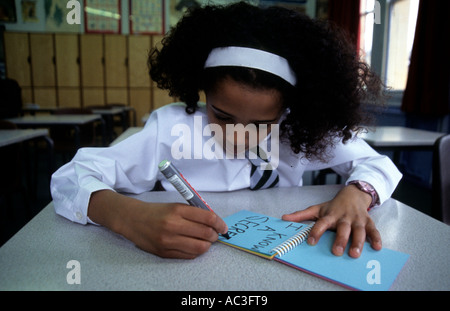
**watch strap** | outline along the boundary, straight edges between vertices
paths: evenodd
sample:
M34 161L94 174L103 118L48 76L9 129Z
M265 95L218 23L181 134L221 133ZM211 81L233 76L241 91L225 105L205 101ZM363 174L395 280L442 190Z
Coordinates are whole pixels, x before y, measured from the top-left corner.
M358 180L354 181L349 182L349 185L354 185L360 190L368 194L372 197L372 201L368 209L369 210L380 203L378 194L375 189L372 185L366 182Z

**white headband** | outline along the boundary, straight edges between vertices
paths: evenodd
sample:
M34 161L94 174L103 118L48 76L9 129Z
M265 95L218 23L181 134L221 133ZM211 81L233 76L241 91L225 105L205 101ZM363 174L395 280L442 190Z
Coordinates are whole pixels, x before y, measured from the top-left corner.
M280 77L295 87L297 81L296 76L286 59L280 56L261 50L250 48L231 46L233 47L228 47L216 48L211 51L205 63L204 68L224 66L232 66L252 68L257 69L271 73Z

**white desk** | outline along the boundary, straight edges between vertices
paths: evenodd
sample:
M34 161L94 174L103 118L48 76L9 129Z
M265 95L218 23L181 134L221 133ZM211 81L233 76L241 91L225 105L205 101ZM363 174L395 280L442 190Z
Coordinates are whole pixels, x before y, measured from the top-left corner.
M33 127L57 125L81 125L89 123L94 121L101 120L101 116L96 114L87 114L85 115L41 115L29 116L29 115L21 117L7 119L7 120L16 124L19 126Z
M124 111L124 109L120 107L113 107L109 108L105 107L106 108L96 108L92 109L92 113L96 114L107 115L119 115L123 113Z
M34 115L32 116L28 115L21 117L6 119L9 121L15 123L18 127L27 128L51 127L54 126L69 126L75 128L75 135L77 150L79 147L79 134L80 130L79 126L93 122L100 122L102 126L102 131L103 143L105 146L105 123L101 116L97 114L87 114L85 115Z
M116 114L124 114L123 117L128 115L130 111L133 113L133 125L136 126L136 111L133 107L127 106L107 106L103 109L99 106L91 111L95 114L103 114L107 115ZM36 113L48 113L52 114L60 108L54 107L42 108L38 106L31 105L22 109L22 114L27 113L32 115L36 115ZM111 112L111 108L114 109Z
M434 144L438 139L446 134L442 133L403 127L385 126L375 127L375 131L370 131L359 136L364 139L371 146L378 151L393 151L393 162L398 165L400 161L400 153L403 151L433 151Z
M101 115L105 122L106 138L106 142L108 143L112 141L114 136L115 136L114 131L114 116L118 116L120 117L122 129L125 130L127 126L125 121L125 116L127 113L125 109L121 107L106 107L104 108L96 107L91 109L92 113Z
M105 108L101 108L100 106L95 106L97 107L91 109L94 114L100 114L104 119L106 123L107 133L108 136L107 141L110 142L112 141L114 134L114 123L113 116L119 116L123 132L129 127L129 116L130 110L133 114L133 124L135 127L136 121L136 112L134 108L127 106L105 106Z
M363 133L359 136L373 147L378 149L381 148L390 148L388 149L398 148L404 150L409 148L414 149L427 149L432 150L433 146L437 139L446 134L444 133L434 132L403 127L385 126L375 127L375 131L370 131L367 133Z
M281 264L258 257L219 243L214 243L208 252L194 260L163 259L140 250L127 240L103 227L75 224L55 214L52 204L50 204L0 249L0 290L185 290L194 291L219 290L244 291L248 290L261 291L344 290L344 288ZM371 214L382 236L385 247L411 254L410 258L394 283L391 290L450 290L450 227L431 218L403 204L391 199L382 206L373 210ZM257 191L246 190L227 193L201 193L218 214L224 217L243 209L253 210L275 217L319 203L332 198L341 186L311 186L299 188L286 188ZM185 202L176 192L151 192L136 196L144 201L165 202ZM70 270L66 266L70 260L78 260L81 270L81 284L67 285L66 277Z
M48 163L48 174L49 182L54 169L53 155L54 149L54 145L53 141L49 136L49 131L46 129L0 129L0 148L18 143L24 142L37 139L44 139L47 147ZM36 181L32 182L31 176L31 172L29 162L25 159L25 163L27 175L28 188L35 192L37 188ZM27 155L28 159L30 157ZM37 161L37 158L34 160Z
M0 147L22 142L28 140L34 139L36 138L48 136L49 133L47 129L14 129L10 130L2 129L0 131Z
M0 129L0 147L2 147L30 140L37 139L41 138L46 141L49 159L48 168L49 177L53 172L53 151L54 145L53 140L49 137L49 133L47 129L11 129L13 130L5 129Z

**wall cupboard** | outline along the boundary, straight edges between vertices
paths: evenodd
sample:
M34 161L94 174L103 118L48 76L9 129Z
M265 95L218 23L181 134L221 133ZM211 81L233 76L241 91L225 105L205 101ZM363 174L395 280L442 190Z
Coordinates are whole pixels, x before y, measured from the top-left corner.
M145 114L157 108L177 100L168 96L167 92L157 89L150 80L147 67L147 58L149 50L162 39L162 36L147 36L104 34L63 34L4 32L6 68L7 77L16 80L22 88L23 103L35 103L44 108L57 107L84 107L120 103L132 107L136 110L138 125Z

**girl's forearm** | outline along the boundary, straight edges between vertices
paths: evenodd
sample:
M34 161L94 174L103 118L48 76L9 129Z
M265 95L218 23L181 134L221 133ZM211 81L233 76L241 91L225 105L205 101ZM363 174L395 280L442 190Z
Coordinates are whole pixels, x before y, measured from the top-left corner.
M123 234L123 227L124 221L130 214L132 208L145 203L135 199L131 198L110 190L102 190L92 193L88 209L88 217L94 222L108 228L116 233Z

